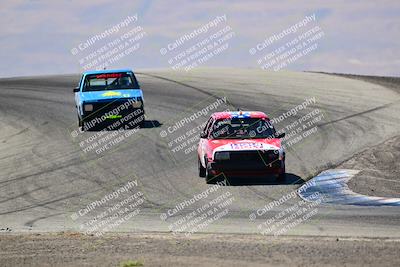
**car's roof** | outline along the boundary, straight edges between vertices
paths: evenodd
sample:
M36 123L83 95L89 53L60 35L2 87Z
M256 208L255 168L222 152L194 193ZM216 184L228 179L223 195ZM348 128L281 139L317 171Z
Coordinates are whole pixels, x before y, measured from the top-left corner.
M130 69L116 69L112 70L105 70L89 71L83 72L83 75L100 74L106 73L110 73L127 72L132 72L132 70Z
M240 118L256 118L263 119L261 118L269 119L267 115L263 112L257 111L227 111L223 112L217 112L210 115L216 119L221 119Z

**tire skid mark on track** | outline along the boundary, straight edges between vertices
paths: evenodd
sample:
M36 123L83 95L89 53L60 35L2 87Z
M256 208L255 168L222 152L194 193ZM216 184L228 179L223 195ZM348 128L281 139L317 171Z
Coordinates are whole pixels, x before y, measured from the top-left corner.
M24 226L31 227L33 227L35 223L39 221L40 220L44 220L49 218L54 217L65 214L62 211L61 213L57 213L46 216L37 217L37 218L30 220L24 223Z
M362 116L369 113L383 109L384 109L397 104L400 102L398 101L394 102L393 102L383 105L370 109L360 112L355 113L341 118L329 121L324 123L318 124L316 124L316 126L321 127L323 127L327 125L336 123L342 121L347 120L351 118Z
M50 209L47 204L52 204L58 202L72 198L81 196L83 194L79 194L76 193L72 194L61 197L55 199L47 200L42 201L33 205L27 205L23 207L17 208L12 210L1 212L0 211L0 215L3 215L15 213L22 211L24 211L35 208L39 207L43 207L47 209ZM58 210L56 209L51 209L52 210Z
M215 95L207 91L202 89L185 83L171 79L161 76L153 74L143 73L137 72L137 74L138 74L154 78L170 82L178 84L185 87L193 89L206 95L210 96L215 97Z

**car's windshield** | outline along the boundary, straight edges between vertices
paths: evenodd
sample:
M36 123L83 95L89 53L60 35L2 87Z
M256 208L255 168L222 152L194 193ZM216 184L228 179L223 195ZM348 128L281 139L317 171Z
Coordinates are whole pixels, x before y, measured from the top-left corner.
M229 119L217 120L212 128L210 136L214 139L225 139L238 138L242 139L261 138L274 138L276 132L274 128L270 122L266 119L250 118L233 118Z
M133 74L128 72L123 72L119 73L109 73L97 74L87 75L85 78L85 82L83 87L83 91L100 91L105 90L128 89L138 89L139 87L135 78Z

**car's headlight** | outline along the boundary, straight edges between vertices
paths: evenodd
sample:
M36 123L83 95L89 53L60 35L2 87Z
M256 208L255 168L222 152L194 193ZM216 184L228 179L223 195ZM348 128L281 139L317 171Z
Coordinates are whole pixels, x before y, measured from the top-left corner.
M84 110L87 111L93 111L93 105L91 104L85 104L84 106Z
M215 155L215 160L229 160L230 158L230 153L228 152L217 152Z
M142 102L139 100L132 102L133 109L134 108L138 108L142 107Z

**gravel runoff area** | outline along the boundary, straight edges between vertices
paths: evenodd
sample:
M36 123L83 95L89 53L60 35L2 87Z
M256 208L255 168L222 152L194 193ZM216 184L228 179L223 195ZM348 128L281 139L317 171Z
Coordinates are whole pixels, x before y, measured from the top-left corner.
M146 266L322 266L400 266L400 239L367 239L323 237L290 237L284 236L277 238L272 236L250 235L208 234L198 234L188 237L178 235L157 233L143 234L131 234L109 235L99 238L72 233L48 234L5 235L0 237L1 256L0 261L0 266Z

